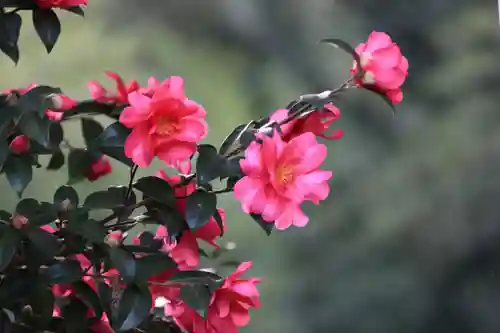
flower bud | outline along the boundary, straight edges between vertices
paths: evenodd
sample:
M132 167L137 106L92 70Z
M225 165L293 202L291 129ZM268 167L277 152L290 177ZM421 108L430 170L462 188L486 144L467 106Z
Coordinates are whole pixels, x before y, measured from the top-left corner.
M112 172L112 168L110 163L108 159L103 155L100 158L90 165L89 169L86 174L87 179L92 182Z
M16 215L12 217L11 218L11 222L13 227L17 229L21 229L26 225L28 224L28 219L24 216L20 215Z
M30 143L29 138L24 135L21 135L17 136L11 141L10 146L11 151L16 154L24 154L28 152L30 148Z
M120 231L112 231L106 236L105 243L111 247L117 247L121 245L123 238L123 233Z

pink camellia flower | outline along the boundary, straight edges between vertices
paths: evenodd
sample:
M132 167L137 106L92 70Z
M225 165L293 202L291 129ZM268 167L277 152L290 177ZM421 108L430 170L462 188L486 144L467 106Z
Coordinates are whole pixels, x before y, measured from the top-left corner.
M363 76L357 80L357 84L376 91L383 93L394 103L400 103L403 98L403 94L400 88L404 82L408 74L408 59L401 54L399 46L393 42L390 36L382 32L373 31L369 36L367 41L358 45L355 50L360 56L360 64L364 72ZM358 72L359 68L355 61L351 71L353 74Z
M30 142L29 138L24 135L17 135L11 142L9 146L11 151L15 154L19 155L24 154L28 152L30 148Z
M11 217L11 222L13 227L17 229L22 229L25 225L29 224L27 223L29 222L27 217L20 215L15 215Z
M309 132L326 139L335 140L343 137L343 130L335 130L330 134L325 133L329 128L330 124L338 119L340 115L340 110L332 104L327 104L321 109L309 114L303 118L293 120L285 124L281 125L282 139L286 142L304 133ZM288 109L278 109L271 115L270 119L279 122L285 120L288 116Z
M132 128L132 132L127 138L125 144L125 154L141 167L149 166L154 156L158 156L163 161L169 165L174 166L180 162L187 161L196 151L196 144L206 136L208 129L205 120L206 113L202 106L187 98L184 93L184 83L181 77L173 76L162 82L151 97L139 92L131 92L128 97L130 105L120 113L120 122L127 127Z
M250 319L249 308L260 308L259 293L255 284L261 283L261 279L255 278L242 278L241 276L252 267L252 262L243 262L237 267L236 271L229 275L224 281L223 285L213 293L210 302L207 317L207 327L214 332L221 333L236 333L239 327L247 325Z
M110 71L105 71L105 74L110 78L115 81L116 89L116 93L112 93L105 89L100 83L96 81L92 81L88 82L88 88L91 94L92 98L98 102L105 103L128 104L128 94L136 91L140 88L139 83L135 80L130 81L127 86L121 77L117 73Z
M86 174L86 178L90 181L92 182L112 172L112 168L108 158L104 155L102 155L102 156L90 165L89 169Z
M328 180L332 177L332 171L324 171L319 169L321 163L325 160L327 152L326 146L317 142L314 134L310 132L304 133L285 143L275 129L273 136L262 136L262 144L255 141L250 144L245 153L245 158L240 161L240 165L245 176L235 184L234 191L236 198L241 201L242 210L247 213L261 214L264 221L271 223L274 221L277 229L283 230L292 225L300 227L307 225L308 218L299 207L304 200L309 200L316 204L325 199L329 192Z
M82 5L87 5L88 1L89 0L35 0L36 4L41 8L43 9L58 8L69 8Z
M35 87L38 86L33 82L26 87L24 88L18 88L16 89L12 88L6 89L2 91L2 94L9 94L13 92L13 91L17 91L21 96Z

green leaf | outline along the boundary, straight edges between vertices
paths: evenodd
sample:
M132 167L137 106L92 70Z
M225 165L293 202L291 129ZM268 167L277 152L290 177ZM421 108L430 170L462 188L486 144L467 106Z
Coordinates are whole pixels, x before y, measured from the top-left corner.
M56 14L53 10L49 9L47 10L38 8L33 10L33 14L32 18L35 29L40 39L44 45L47 51L47 54L51 52L59 37L61 30L61 24Z
M168 254L158 253L154 254L146 255L140 258L136 259L136 265L137 269L136 280L138 282L145 282L151 276L159 273L164 271L168 269L177 267L176 263L170 258Z
M199 185L204 185L219 177L221 173L225 159L220 156L217 151L215 147L211 145L198 145L198 151L199 155L196 164L197 181Z
M61 283L72 283L79 280L83 276L83 272L78 261L74 260L68 260L61 262L59 262L48 267L43 273L43 278L50 283L54 284Z
M166 181L158 177L152 176L147 176L137 180L133 187L141 192L146 196L154 199L160 202L168 205L175 206L176 200L174 190L170 184Z
M28 247L32 255L30 256L40 264L50 262L59 251L60 246L57 237L50 233L42 229L38 228L32 228L27 232L27 236L31 241Z
M93 119L89 118L81 118L81 123L82 131L86 145L91 146L94 141L96 141L99 136L103 131L104 130L101 124L97 121Z
M250 214L250 215L255 222L257 222L260 227L265 231L268 236L270 235L274 227L274 222L268 222L264 221L260 215L254 214Z
M67 119L73 116L78 115L97 115L101 114L104 115L108 115L112 112L115 107L113 104L107 104L98 102L94 100L85 100L87 101L82 101L72 108L67 110L63 113L63 119Z
M181 287L180 298L190 307L198 312L203 316L208 308L210 300L212 294L208 286L201 284L196 285L186 285Z
M133 166L135 164L129 158L125 156L124 149L125 140L131 132L131 130L127 128L120 123L116 122L106 128L101 135L97 138L98 147L101 152L129 166Z
M65 328L60 332L77 333L85 333L89 332L88 327L89 324L87 315L88 309L85 303L81 300L77 298L69 298L69 304L63 307L61 310L62 317L65 319L64 324Z
M83 17L85 16L84 11L82 7L83 6L75 6L67 8L62 8L70 12L79 16Z
M83 149L73 149L69 151L68 160L68 185L73 184L85 178L88 171L95 158L92 154L87 151Z
M105 227L97 221L85 218L83 215L72 219L68 225L69 230L75 234L81 236L91 242L96 243L103 243L107 234L107 231Z
M196 229L201 227L207 223L210 219L216 212L217 201L217 197L215 194L203 191L204 190L197 190L190 195L186 200L185 216L188 226L192 229Z
M0 48L16 65L19 60L19 53L18 42L22 20L20 15L16 13L5 13L0 16Z
M46 148L51 148L51 139L59 139L50 134L52 123L47 117L41 118L35 113L24 113L21 117L18 123L19 128L26 136L35 141L41 145ZM58 135L58 132L53 134Z
M133 282L136 276L137 272L137 266L136 261L133 255L127 251L121 248L111 248L109 252L110 259L113 264L119 272L125 282Z
M325 43L329 44L346 52L350 54L356 62L358 66L358 68L361 68L361 63L360 58L356 51L346 42L340 39L334 38L326 38L321 40L320 39L320 43Z
M65 161L65 156L62 152L61 150L58 150L54 153L53 153L46 168L48 170L58 170L64 165Z
M29 304L32 308L34 313L42 317L47 324L52 316L55 299L50 287L46 284L39 280L37 284L33 288L32 286L33 291L30 296Z
M17 230L12 228L8 228L2 235L0 239L0 272L4 271L10 263L16 252L20 243L21 239L19 232Z
M103 191L99 191L92 193L85 199L84 206L91 209L112 209L117 207L123 205L125 197L127 190L127 186L110 186L107 190Z
M29 218L38 214L40 209L40 205L38 201L32 198L24 198L26 199L22 199L17 205L16 208L16 212L21 215L26 217Z
M218 275L214 273L203 271L179 271L172 276L168 281L170 282L187 283L213 284L221 283L224 279Z
M60 144L64 138L64 131L60 122L58 121L50 121L49 125L48 142L48 147L54 149L58 149Z
M182 232L188 228L183 215L176 208L163 205L157 205L153 208L148 208L147 214L153 222L163 225L167 228L169 237L173 239L181 235Z
M45 114L45 110L50 108L54 108L52 100L48 95L57 94L63 94L60 88L41 85L43 86L36 86L20 96L18 103L19 108L23 112L29 112L38 114L39 117L43 117Z
M152 303L152 297L148 288L140 288L134 285L130 285L124 292L119 303L118 318L115 329L120 332L127 331L135 328L139 325L149 316Z
M10 13L5 13L0 16L0 30L2 34L1 38L5 43L13 46L17 45L20 33L22 22L22 18L18 13L12 12Z
M10 127L15 125L14 124L13 122L15 118L16 118L21 114L20 110L15 106L11 105L3 105L0 109L0 128L1 138L6 139L10 131Z
M73 283L73 290L76 295L90 308L94 310L96 318L101 318L103 311L103 309L99 298L95 291L86 283L82 281L77 281Z
M4 164L8 157L10 152L9 146L6 141L7 140L1 139L0 140L0 168Z
M99 297L100 303L104 312L106 312L107 315L111 325L113 324L113 317L112 308L111 310L113 292L111 287L107 285L104 281L96 281L97 292Z
M71 203L73 207L77 207L79 203L79 199L78 195L76 191L73 187L67 185L63 185L57 189L53 197L53 203L59 206L63 201L67 200Z
M18 197L21 197L24 191L28 185L31 181L33 176L32 170L32 166L31 162L28 158L24 158L16 156L10 156L5 163L3 169L6 174L7 179L12 189L17 193Z

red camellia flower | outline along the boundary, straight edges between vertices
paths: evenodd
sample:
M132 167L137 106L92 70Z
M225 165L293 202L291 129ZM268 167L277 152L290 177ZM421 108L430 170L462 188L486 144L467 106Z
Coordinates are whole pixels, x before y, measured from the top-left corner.
M206 136L208 129L205 120L206 113L203 107L185 96L183 79L174 75L160 84L151 97L139 91L132 92L128 96L130 106L124 109L120 115L120 122L127 127L132 128L132 132L127 138L125 144L125 154L141 167L149 166L154 156L157 156L168 165L173 166L180 162L189 160L196 151L196 144Z
M400 103L404 97L400 87L404 82L408 74L408 59L401 54L399 46L393 42L390 36L385 33L373 31L366 42L358 45L355 50L360 56L360 64L365 74L357 80L358 84L385 94L393 103ZM355 73L359 70L356 61L351 69L351 73Z
M116 89L116 93L112 93L105 89L100 83L96 81L92 81L88 82L88 88L90 92L93 99L97 101L103 103L128 104L128 94L132 92L136 91L140 88L139 84L135 79L127 84L125 84L122 78L117 73L110 71L105 71L105 74L110 78L115 81Z
M45 9L56 8L69 8L82 5L87 5L88 1L89 0L35 0L36 4L41 8Z
M102 156L91 164L86 174L86 178L90 181L94 181L112 172L112 168L110 163L107 157L103 155Z
M11 142L9 146L11 151L16 154L24 154L28 152L30 148L30 142L29 138L24 135L17 135Z
M286 142L304 133L309 132L313 133L315 135L326 139L333 140L339 139L343 137L343 130L335 130L330 134L325 133L329 128L330 124L338 119L340 115L340 110L332 104L326 104L323 108L313 112L302 118L293 120L285 124L281 125L282 139ZM270 119L279 122L285 120L288 115L288 109L278 109L271 115Z
M332 177L332 171L324 171L319 169L321 163L325 160L327 152L326 146L317 142L314 134L310 132L304 133L285 143L275 129L272 136L261 136L262 143L252 142L245 152L245 158L240 161L240 165L245 176L235 184L234 191L236 198L241 201L242 210L247 213L261 214L264 221L271 223L274 221L277 229L285 229L292 225L301 227L307 224L308 218L302 211L300 206L303 201L309 200L316 204L325 199L329 192L328 180Z

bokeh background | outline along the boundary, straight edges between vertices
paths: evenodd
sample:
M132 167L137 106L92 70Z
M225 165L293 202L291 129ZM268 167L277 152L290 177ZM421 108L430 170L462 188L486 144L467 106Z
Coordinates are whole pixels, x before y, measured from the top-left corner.
M228 212L228 238L238 245L225 259L254 260L253 275L262 276L262 309L253 312L251 324L241 332L304 333L359 333L363 332L404 333L485 333L500 332L500 113L498 109L500 85L500 33L496 0L423 0L419 1L383 0L372 1L352 0L168 0L90 0L85 20L61 11L64 31L52 54L47 56L32 27L30 17L24 16L20 64L15 68L7 57L0 58L2 88L26 86L32 81L61 87L71 98L89 98L85 82L95 79L111 86L103 71L108 69L144 83L150 74L162 79L175 74L185 77L188 95L206 106L211 131L207 142L218 143L236 125L284 106L302 93L318 92L337 86L347 77L351 59L340 51L316 43L322 37L338 37L355 44L365 39L372 30L388 31L410 61L410 75L404 87L405 99L396 118L377 96L359 90L349 94L337 104L344 113L336 125L346 131L343 140L329 143L329 156L324 167L334 170L329 199L319 206L305 208L312 219L306 228L277 232L268 237L240 209L230 194L221 203ZM56 173L38 172L25 195L48 199L67 176L64 169ZM110 184L123 183L128 171L117 163L113 174L98 183L76 185L81 194ZM11 209L17 200L2 178L0 205ZM68 125L70 141L80 143L77 123Z

